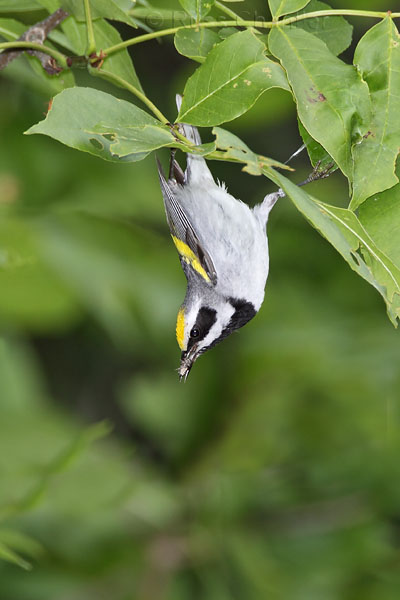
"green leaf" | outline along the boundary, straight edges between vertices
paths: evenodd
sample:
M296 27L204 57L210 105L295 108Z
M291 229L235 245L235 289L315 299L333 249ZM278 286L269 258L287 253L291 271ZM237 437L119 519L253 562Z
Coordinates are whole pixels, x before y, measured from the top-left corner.
M181 54L198 62L203 63L206 57L216 44L221 43L221 38L214 31L204 28L202 28L197 31L193 29L181 29L175 34L174 43L177 51Z
M307 5L310 0L268 0L269 7L272 15L274 19L278 19L280 16L296 12L303 8Z
M34 0L0 0L0 12L11 12L9 13L40 10L41 8L40 4Z
M210 52L205 61L188 80L185 87L182 106L177 121L184 122L200 126L210 126L217 125L236 118L251 108L261 94L272 87L281 87L289 90L285 74L279 65L264 56L265 47L249 29L231 36L219 44Z
M31 564L24 559L14 551L1 542L0 543L0 559L9 562L13 563L22 568L26 570L31 570Z
M142 160L151 150L174 143L175 139L167 127L131 103L118 99L111 95L91 88L76 87L65 91L55 97L51 109L44 120L30 128L26 133L31 134L40 133L51 137L71 147L100 157L106 160L117 162L121 161L119 151L127 162ZM131 152L127 157L127 144L130 144Z
M372 197L365 201L359 208L359 219L371 237L379 248L400 268L400 184L397 185L386 191Z
M201 21L210 11L213 5L215 0L179 0L180 4L184 9L191 17L197 21Z
M79 29L75 18L71 15L63 20L59 27L63 30L62 31L58 28L51 31L48 38L65 48L70 52L79 55L84 55L86 50L87 42L87 38L86 25L80 25ZM61 2L58 0L38 0L43 7L47 9L49 13L52 13L60 7Z
M269 49L282 63L287 73L296 101L300 120L311 136L320 143L333 158L341 170L351 181L353 169L351 150L354 142L359 141L366 132L370 116L370 102L368 88L354 67L347 65L333 55L324 43L312 34L297 28L285 29L276 27L269 34Z
M335 164L333 159L326 151L321 144L314 140L303 126L299 120L298 122L299 131L304 143L312 165L314 168L319 162L319 170L323 171L324 170L331 167L332 164ZM331 173L338 168L337 165L334 169L332 167Z
M50 34L49 37L57 43L61 43L63 47L79 55L85 54L87 43L87 37L86 24L77 23L76 19L71 13L61 24L60 26L65 35L57 29L53 30ZM51 14L62 5L64 9L64 4L59 0L38 0ZM68 41L64 40L66 35Z
M315 17L292 24L311 33L323 41L334 55L339 55L350 46L352 40L353 26L349 23L341 16L327 16L323 17ZM298 15L315 11L328 10L332 8L327 4L318 0L311 0L306 7L298 12Z
M291 182L281 174L269 169L264 169L264 174L282 188L297 208L318 231L330 242L346 261L352 269L377 289L385 301L389 318L395 327L400 316L400 270L374 242L355 214L348 209L338 208L322 203Z
M216 137L216 145L218 149L223 150L223 158L230 161L244 163L243 171L253 175L261 175L265 166L274 166L285 169L290 170L289 167L266 157L260 156L251 151L247 145L239 138L235 135L228 131L218 127L214 127L212 132Z
M400 109L400 35L390 16L385 19L370 29L359 42L355 52L354 60L369 88L372 102L372 118L367 132L359 144L355 145L353 154L354 158L354 179L353 196L350 207L356 209L366 198L393 186L399 181L395 173L396 160L400 149L400 123L399 119Z
M15 530L2 528L0 531L0 543L5 545L14 551L21 552L30 557L36 558L43 554L44 549L42 545L34 539L23 533Z
M129 15L129 11L134 7L135 3L133 0L90 0L91 13L93 19L106 18L124 22L132 26L136 27L134 19ZM61 4L65 10L76 18L77 21L86 21L84 6L83 0L63 0ZM47 0L42 0L44 4Z
M4 37L8 41L12 41L19 38L26 29L25 25L13 19L1 18L0 21L0 36Z
M109 141L109 150L113 157L123 157L130 156L130 161L143 159L152 151L159 148L173 144L176 140L167 127L165 127L160 124L152 124L125 126L126 127L111 126L106 123L99 123L86 132L89 134L99 134L103 139L105 143Z
M239 31L237 28L233 27L223 27L218 31L218 35L221 40L223 40L233 35ZM264 40L263 38L263 43L265 43ZM264 36L260 36L261 38Z
M77 20L71 14L61 25L62 31L67 39L68 48L77 55L85 55L87 44L87 35L86 24L77 22ZM93 21L93 29L100 23L105 21ZM57 29L51 33L51 37L56 34L60 33ZM65 46L65 41L63 45Z
M50 13L52 13L56 10L61 7L65 8L62 0L36 0L38 3Z

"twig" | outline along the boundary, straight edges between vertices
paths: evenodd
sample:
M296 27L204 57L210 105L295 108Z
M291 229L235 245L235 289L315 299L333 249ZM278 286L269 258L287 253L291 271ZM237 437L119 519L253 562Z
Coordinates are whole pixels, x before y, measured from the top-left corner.
M42 45L51 31L55 28L68 16L67 12L60 8L43 21L39 22L32 26L20 36L16 42L24 42L38 45ZM58 66L54 57L45 52L35 49L24 48L22 49L6 49L0 55L0 70L4 69L10 62L25 52L39 59L45 71L53 75L59 72L63 69Z
M281 20L268 21L254 20L238 20L210 21L198 22L156 31L151 33L138 36L125 40L107 48L103 49L108 56L125 48L157 38L175 34L178 30L191 29L234 27L239 26L249 28L271 29L274 27L283 27L307 19L331 16L337 16L341 15L376 18L377 19L382 19L389 16L393 19L400 18L400 12L359 10L343 9L331 9L329 10L315 11L285 18Z
M92 68L89 72L93 75L102 77L111 81L115 84L128 90L143 102L159 120L162 124L168 125L169 121L161 112L151 101L146 95L137 88L122 78L111 72L104 70L100 68Z
M86 51L87 57L96 52L96 46L93 25L91 13L90 2L89 0L84 0L85 16L86 20L87 36L87 47Z

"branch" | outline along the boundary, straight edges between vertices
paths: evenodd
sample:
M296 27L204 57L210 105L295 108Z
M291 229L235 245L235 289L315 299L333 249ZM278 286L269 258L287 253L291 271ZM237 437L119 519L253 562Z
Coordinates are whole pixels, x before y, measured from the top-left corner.
M389 15L392 18L400 18L400 12L394 13L390 12L344 9L332 9L328 10L316 11L282 19L283 20L268 21L254 20L252 21L239 19L222 21L207 21L169 28L138 36L128 39L113 46L103 49L103 51L107 56L130 46L161 37L172 35L181 30L188 29L218 28L225 27L240 27L264 29L271 29L277 26L285 26L300 21L312 18L343 15L348 16L370 17L371 18L382 19Z
M50 32L55 28L68 16L67 12L60 8L44 20L32 26L20 36L16 42L12 42L0 45L0 46L6 49L0 54L0 70L4 69L10 62L18 57L25 52L39 59L45 71L52 75L59 73L63 69L56 64L56 59L65 64L65 57L60 53L49 48L38 49L43 44ZM24 46L19 44L24 42Z

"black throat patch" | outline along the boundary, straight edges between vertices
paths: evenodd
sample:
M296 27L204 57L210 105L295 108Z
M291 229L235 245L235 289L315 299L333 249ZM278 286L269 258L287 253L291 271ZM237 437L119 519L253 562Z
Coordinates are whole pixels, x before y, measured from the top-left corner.
M254 317L257 313L253 304L244 300L240 300L232 298L228 298L229 302L235 309L235 311L231 318L230 322L227 327L232 326L233 330L241 327Z
M242 327L256 315L257 313L253 304L247 301L230 297L231 298L226 298L235 310L227 326L222 330L221 335L208 346L207 350L213 347L228 336L234 331Z

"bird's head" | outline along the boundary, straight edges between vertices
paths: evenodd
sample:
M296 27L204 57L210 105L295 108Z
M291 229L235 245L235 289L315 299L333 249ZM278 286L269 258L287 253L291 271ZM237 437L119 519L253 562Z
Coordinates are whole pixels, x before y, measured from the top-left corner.
M214 346L233 332L244 325L255 316L256 311L252 303L243 300L231 298L223 298L216 296L205 299L200 298L190 299L186 298L178 313L176 329L177 340L181 351L181 362L178 371L180 379L186 380L193 365L199 356Z

